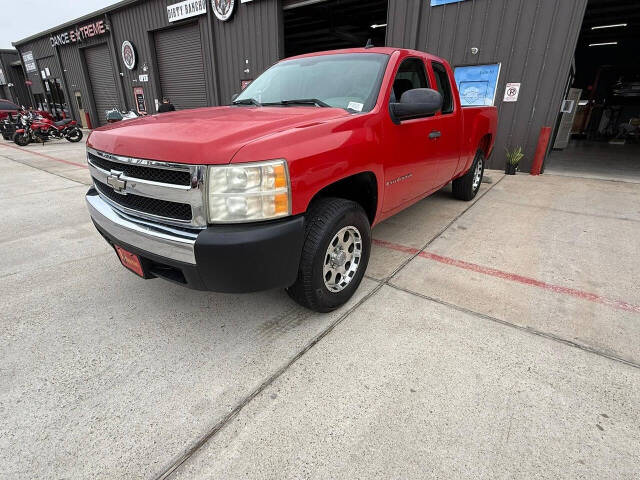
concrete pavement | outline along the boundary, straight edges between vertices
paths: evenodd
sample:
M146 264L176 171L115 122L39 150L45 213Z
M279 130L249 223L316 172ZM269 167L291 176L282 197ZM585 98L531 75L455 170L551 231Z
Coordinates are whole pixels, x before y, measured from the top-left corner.
M638 419L640 411L639 290L635 273L640 265L640 193L630 184L552 176L503 177L496 171L474 204L455 201L445 189L375 228L375 245L367 277L350 305L330 315L318 315L296 306L281 290L237 296L190 291L160 280L142 281L122 268L113 253L90 224L82 198L89 180L82 145L59 143L17 149L0 142L0 206L6 217L0 225L0 384L0 472L8 478L616 478L635 478L640 461Z

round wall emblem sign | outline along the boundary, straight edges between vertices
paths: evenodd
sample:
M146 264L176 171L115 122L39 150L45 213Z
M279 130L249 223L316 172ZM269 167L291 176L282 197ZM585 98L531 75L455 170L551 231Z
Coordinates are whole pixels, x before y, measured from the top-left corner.
M135 68L136 62L136 57L135 50L131 42L127 41L124 41L121 48L122 58L124 64L127 69L132 70Z
M217 18L222 21L226 21L230 19L233 15L236 3L236 0L211 0L213 11Z

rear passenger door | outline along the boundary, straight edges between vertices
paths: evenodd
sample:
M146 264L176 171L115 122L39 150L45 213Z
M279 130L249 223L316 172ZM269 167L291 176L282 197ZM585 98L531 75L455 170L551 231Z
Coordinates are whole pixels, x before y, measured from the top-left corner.
M443 106L440 112L437 113L434 118L436 120L440 155L441 157L438 163L437 177L439 185L443 185L449 182L456 171L459 163L461 135L463 135L463 127L461 121L461 115L457 104L454 97L449 74L444 64L433 60L429 62L430 64L430 75L435 89L439 91L443 97Z

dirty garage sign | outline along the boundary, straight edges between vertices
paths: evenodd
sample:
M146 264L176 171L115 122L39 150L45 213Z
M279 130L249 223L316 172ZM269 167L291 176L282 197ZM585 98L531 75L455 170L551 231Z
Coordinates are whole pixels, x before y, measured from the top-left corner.
M179 3L167 6L168 21L172 22L207 13L206 12L206 0L187 0Z

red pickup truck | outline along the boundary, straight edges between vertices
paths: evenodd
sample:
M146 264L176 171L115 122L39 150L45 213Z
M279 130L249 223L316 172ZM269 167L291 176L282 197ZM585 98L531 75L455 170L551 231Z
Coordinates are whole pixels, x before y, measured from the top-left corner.
M370 256L371 227L453 181L453 194L457 199L472 200L480 187L486 160L492 151L498 115L494 107L462 108L451 68L445 60L423 52L393 48L362 48L315 53L282 60L263 73L227 106L166 113L94 129L87 141L88 164L94 183L86 198L94 225L116 251L123 265L144 278L161 277L195 289L229 292L245 292L284 287L294 300L315 311L327 312L345 303L359 286Z

